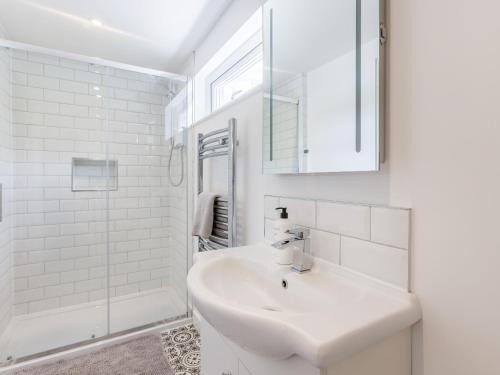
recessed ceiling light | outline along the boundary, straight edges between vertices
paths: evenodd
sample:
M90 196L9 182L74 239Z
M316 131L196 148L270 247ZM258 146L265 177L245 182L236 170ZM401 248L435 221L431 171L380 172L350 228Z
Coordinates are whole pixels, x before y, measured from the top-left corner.
M93 25L98 26L99 26L99 27L103 25L101 21L97 19L91 19L90 21Z

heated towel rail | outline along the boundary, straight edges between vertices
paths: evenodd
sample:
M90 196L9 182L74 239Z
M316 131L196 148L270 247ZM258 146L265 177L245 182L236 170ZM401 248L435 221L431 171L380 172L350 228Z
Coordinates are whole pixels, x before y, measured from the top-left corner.
M210 158L221 157L227 157L228 167L227 197L220 196L216 197L214 204L214 221L211 235L207 238L199 236L198 247L199 251L215 250L230 247L236 246L237 233L236 220L236 148L237 142L236 119L230 119L227 128L217 130L204 134L198 134L198 194L202 193L203 189L203 180L204 174L203 161Z

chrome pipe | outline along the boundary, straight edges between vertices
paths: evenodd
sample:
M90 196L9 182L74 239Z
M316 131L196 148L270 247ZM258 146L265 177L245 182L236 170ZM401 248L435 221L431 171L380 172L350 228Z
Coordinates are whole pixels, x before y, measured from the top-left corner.
M213 131L212 131L203 135L202 134L201 140L203 140L218 134L220 134L228 131L228 129L221 129Z
M202 154L208 151L218 150L222 149L226 149L226 152L228 147L227 145L214 145L216 146L202 147L200 150L200 154Z
M199 159L202 160L214 157L227 156L228 154L228 152L215 152L208 154L204 155L200 155Z
M228 237L228 247L233 247L237 245L237 224L236 226L237 218L237 207L236 170L236 161L237 132L236 125L237 123L235 118L231 118L229 121L229 140L230 138L228 153L228 209L229 214L228 221L230 230Z
M223 145L227 144L228 140L228 136L221 136L219 137L211 138L207 140L203 140L200 145L202 146L214 143L225 144Z

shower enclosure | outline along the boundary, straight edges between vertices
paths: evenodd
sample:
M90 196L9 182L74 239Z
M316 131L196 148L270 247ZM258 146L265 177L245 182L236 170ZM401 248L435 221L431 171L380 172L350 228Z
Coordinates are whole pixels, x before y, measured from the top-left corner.
M0 51L0 179L2 198L0 229L0 365L90 340L183 317L187 314L186 274L187 270L187 177L185 173L183 138L179 136L172 140L166 138L166 127L171 135L186 119L186 84L184 78L166 74L151 74L92 63L84 59L73 59L58 53L49 54L2 47Z

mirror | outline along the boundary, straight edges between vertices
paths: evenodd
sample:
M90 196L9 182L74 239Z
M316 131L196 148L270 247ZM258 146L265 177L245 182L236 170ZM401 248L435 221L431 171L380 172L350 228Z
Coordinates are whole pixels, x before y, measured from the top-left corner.
M266 174L376 171L383 160L383 73L384 69L383 50L385 35L383 24L383 0L268 0L263 9L264 71L263 167Z

